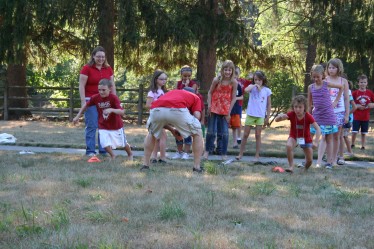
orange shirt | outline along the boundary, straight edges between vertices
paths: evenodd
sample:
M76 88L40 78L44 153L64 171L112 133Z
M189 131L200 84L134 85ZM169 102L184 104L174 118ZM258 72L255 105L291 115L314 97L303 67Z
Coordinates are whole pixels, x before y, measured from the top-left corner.
M211 103L211 112L220 115L229 115L230 113L230 106L232 98L232 84L227 85L223 85L219 82L217 86L214 90L212 94Z

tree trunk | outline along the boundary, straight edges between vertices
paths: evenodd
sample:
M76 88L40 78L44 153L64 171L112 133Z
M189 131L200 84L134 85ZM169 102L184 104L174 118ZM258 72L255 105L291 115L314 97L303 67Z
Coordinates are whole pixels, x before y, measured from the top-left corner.
M317 47L315 43L310 39L308 42L307 52L305 64L305 68L306 70L304 76L304 90L303 88L304 93L307 93L308 87L311 82L310 71L315 62L315 61L317 54Z
M213 37L209 37L201 36L199 43L198 53L197 70L197 78L200 82L200 89L203 90L208 91L210 87L212 81L215 76L215 72L217 60L216 53L216 39Z
M8 95L9 96L8 107L12 108L28 108L28 99L10 99L13 97L27 97L26 82L26 66L17 64L9 64L7 70L7 80L6 84L9 86ZM20 110L16 111L9 111L9 119L18 119L23 116L31 115L31 111L25 111ZM16 88L10 86L21 86Z
M98 27L99 45L103 47L106 51L106 58L110 66L114 69L114 0L99 0L98 3L99 16L98 23Z
M197 68L197 78L201 83L200 88L204 91L208 91L210 87L212 81L215 76L215 72L217 60L216 50L217 46L217 30L216 23L218 12L218 0L212 0L208 1L204 0L200 0L200 5L204 10L206 14L205 16L207 19L207 24L210 23L209 32L203 32L199 36L199 40Z

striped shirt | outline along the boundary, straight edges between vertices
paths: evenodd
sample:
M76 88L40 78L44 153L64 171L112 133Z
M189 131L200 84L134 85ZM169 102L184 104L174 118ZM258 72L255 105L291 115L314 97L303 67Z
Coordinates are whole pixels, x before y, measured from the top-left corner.
M322 87L318 89L316 89L316 85L314 82L311 86L311 90L312 100L314 108L313 109L312 114L316 122L320 125L336 125L336 117L330 97L329 88L328 90L327 82L324 81Z

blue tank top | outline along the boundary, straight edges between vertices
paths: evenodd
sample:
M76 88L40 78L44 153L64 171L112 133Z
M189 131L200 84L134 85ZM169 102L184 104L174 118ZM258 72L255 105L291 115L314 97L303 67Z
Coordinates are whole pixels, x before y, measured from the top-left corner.
M322 87L318 89L315 88L315 83L311 85L311 92L313 104L314 108L313 109L312 114L316 122L320 125L336 125L337 123L336 117L332 104L330 97L329 88L328 90L327 82L324 81Z

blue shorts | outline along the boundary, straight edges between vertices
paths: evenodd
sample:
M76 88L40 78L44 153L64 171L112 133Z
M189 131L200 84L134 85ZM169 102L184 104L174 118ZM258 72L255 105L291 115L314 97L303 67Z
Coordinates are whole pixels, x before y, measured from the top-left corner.
M353 123L352 133L358 133L361 127L361 134L367 134L368 132L369 125L369 121L362 121L354 120Z
M312 148L313 147L313 143L305 143L304 145L300 145L301 148Z
M320 125L321 133L323 135L327 135L332 134L338 132L338 126L336 125ZM310 128L310 133L312 134L316 134L316 131L314 127L312 125Z

